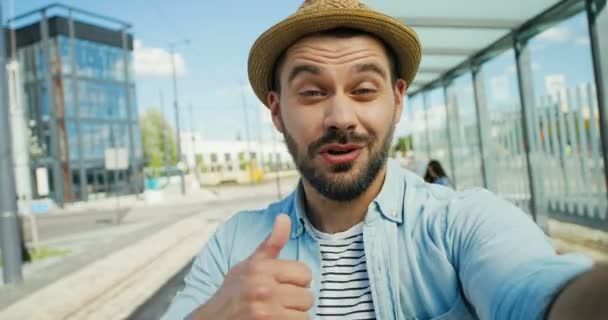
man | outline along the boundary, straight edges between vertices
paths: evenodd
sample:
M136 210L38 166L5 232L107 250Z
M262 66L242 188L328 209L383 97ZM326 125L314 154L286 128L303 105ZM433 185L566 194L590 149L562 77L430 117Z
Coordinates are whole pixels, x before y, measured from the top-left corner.
M514 206L484 190L457 193L445 187L427 184L422 179L387 160L393 130L401 115L403 98L408 84L412 82L420 61L420 45L417 35L401 22L371 10L354 0L311 0L305 2L298 12L262 34L251 50L249 61L249 78L256 94L270 109L275 127L282 133L302 177L295 193L263 210L239 213L220 227L194 262L183 290L177 294L165 317L169 319L472 319L608 319L606 304L597 304L607 296L608 272L593 267L589 259L577 255L558 256L545 236L529 218Z

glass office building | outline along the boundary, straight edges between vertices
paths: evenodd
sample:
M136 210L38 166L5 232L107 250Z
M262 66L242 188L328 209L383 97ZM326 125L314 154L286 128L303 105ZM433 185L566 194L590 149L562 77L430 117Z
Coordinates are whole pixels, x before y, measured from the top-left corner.
M117 20L92 14L70 7L54 5L11 19L15 25L21 21L35 21L15 28L12 41L13 53L19 61L26 122L29 128L28 139L30 154L32 193L33 199L48 196L39 192L48 189L48 195L58 204L86 200L116 194L134 193L141 189L142 151L132 70L133 37L128 32L130 25ZM127 156L127 164L108 171L107 162L122 162L117 159L106 159L108 150L117 152L108 153L118 157ZM41 170L48 172L46 181L40 177ZM48 183L48 188L39 185Z

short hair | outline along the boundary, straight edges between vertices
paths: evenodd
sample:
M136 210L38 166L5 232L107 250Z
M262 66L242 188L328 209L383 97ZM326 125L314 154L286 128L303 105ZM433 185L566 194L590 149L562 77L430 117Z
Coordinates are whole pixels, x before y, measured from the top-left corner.
M399 67L395 52L386 42L374 34L362 30L344 27L340 27L319 32L312 35L314 35L341 38L350 38L358 36L369 36L381 42L389 62L391 82L395 84L399 78L398 76L399 72ZM280 78L280 74L284 61L285 63L287 49L282 52L274 66L273 79L273 85L272 90L278 92L281 90Z

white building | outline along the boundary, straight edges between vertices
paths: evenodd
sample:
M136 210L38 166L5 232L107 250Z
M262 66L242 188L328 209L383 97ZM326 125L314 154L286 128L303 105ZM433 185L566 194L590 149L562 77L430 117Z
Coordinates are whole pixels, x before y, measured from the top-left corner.
M545 83L545 87L548 94L554 101L559 101L560 103L562 112L566 112L569 110L569 106L566 88L566 80L564 74L556 74L552 75L548 75L544 77Z
M189 166L192 166L197 156L202 160L202 165L206 170L211 172L226 171L235 171L244 170L243 165L251 160L255 160L256 166L262 168L266 171L273 171L277 169L284 170L294 170L295 166L285 144L281 141L274 142L267 142L231 140L205 140L199 132L185 132L180 135L182 152Z

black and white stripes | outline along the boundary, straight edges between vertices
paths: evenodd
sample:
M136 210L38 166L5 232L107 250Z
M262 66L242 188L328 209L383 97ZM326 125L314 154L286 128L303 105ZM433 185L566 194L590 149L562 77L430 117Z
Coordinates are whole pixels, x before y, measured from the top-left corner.
M320 297L317 309L317 318L322 319L375 319L374 307L368 277L363 241L363 225L359 224L347 231L336 234L328 234L312 229L320 245L322 260L322 271Z

